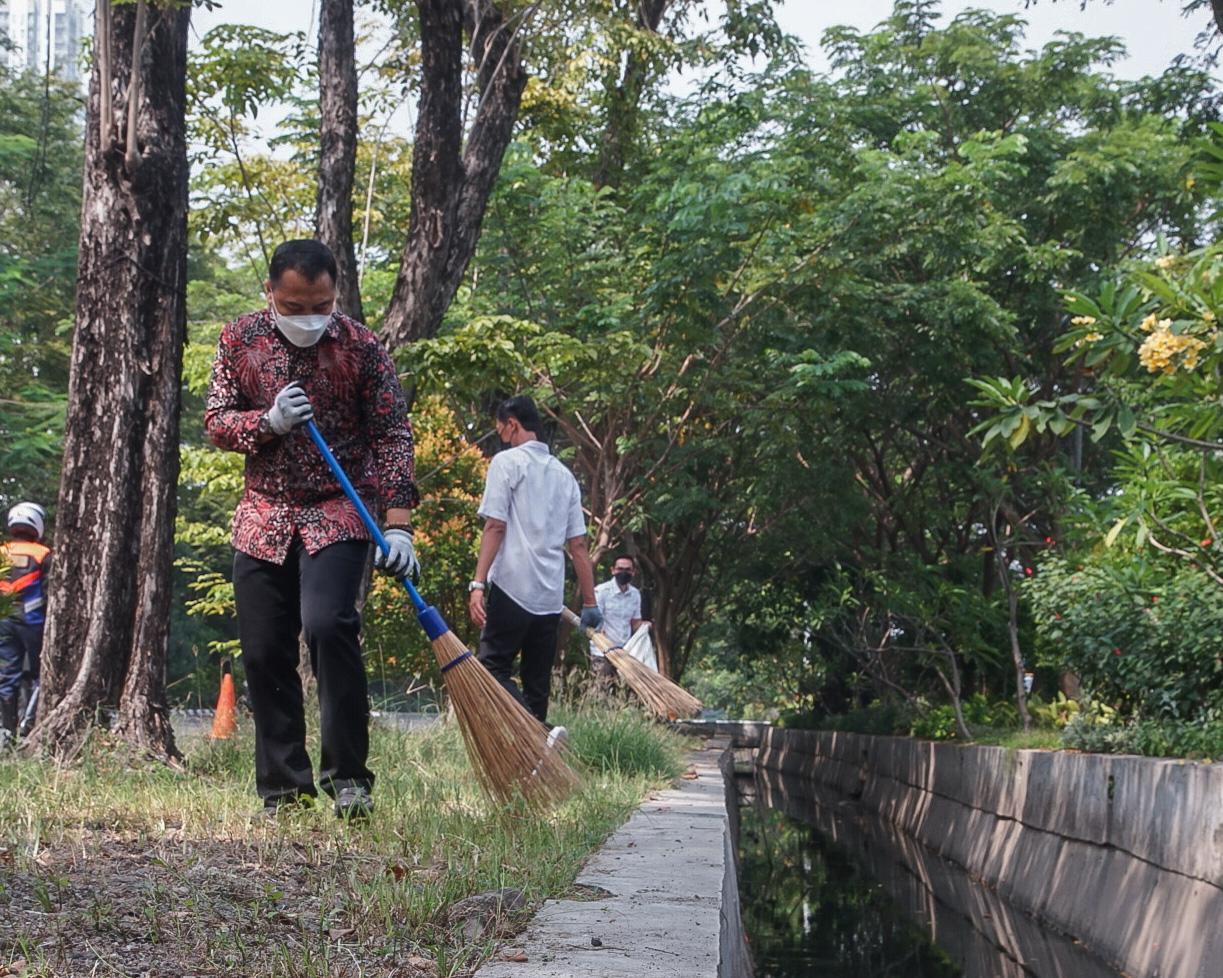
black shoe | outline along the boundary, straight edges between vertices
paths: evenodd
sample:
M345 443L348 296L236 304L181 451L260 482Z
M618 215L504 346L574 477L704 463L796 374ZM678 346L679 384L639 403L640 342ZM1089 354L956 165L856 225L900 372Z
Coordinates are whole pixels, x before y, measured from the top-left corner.
M372 813L374 805L369 789L360 785L351 785L341 788L335 800L334 809L337 818L351 821L367 819Z

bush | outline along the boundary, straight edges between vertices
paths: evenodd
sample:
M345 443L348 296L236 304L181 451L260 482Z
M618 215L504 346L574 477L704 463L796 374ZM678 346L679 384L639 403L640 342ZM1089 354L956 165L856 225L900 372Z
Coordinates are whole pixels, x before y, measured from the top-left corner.
M908 734L914 722L915 711L905 703L875 701L869 705L844 714L800 717L796 715L787 718L786 725L814 729L823 729L875 735L885 735Z
M1220 654L1219 635L1223 633L1223 589L1199 572L1181 565L1151 565L1128 557L1114 562L1098 561L1077 567L1061 557L1049 561L1024 585L1036 617L1038 663L1077 674L1092 699L1117 705L1124 712L1144 719L1186 720L1223 708L1223 658Z
M1157 757L1181 757L1195 759L1223 758L1223 718L1211 714L1192 721L1160 720L1119 720L1114 713L1110 720L1086 710L1068 724L1062 735L1063 747L1099 753L1123 753Z
M576 758L597 771L611 772L624 776L641 774L651 777L676 778L685 770L682 759L683 740L652 721L635 709L624 709L613 712L593 709L560 710L554 721L565 725L569 733L569 744Z
M1037 726L1049 729L1063 729L1080 714L1082 707L1078 701L1067 698L1063 692L1059 691L1055 699L1046 704L1038 695L1031 696L1028 701L1029 712Z

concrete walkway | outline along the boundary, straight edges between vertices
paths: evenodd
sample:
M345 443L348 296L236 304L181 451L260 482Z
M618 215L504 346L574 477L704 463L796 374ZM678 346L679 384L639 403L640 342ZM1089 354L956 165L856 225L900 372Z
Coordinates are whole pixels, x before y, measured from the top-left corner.
M526 961L506 960L506 949L477 972L476 978L713 978L718 974L723 895L729 855L725 790L717 760L726 746L725 742L689 756L698 777L652 796L595 854L578 877L574 889L592 894L588 900L548 900L527 928L508 948L523 951Z

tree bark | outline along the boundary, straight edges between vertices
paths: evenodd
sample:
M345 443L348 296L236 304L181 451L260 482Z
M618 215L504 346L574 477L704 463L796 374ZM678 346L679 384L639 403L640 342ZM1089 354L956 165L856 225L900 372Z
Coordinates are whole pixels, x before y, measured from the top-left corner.
M991 531L996 569L1006 597L1008 609L1008 636L1014 669L1016 704L1025 732L1032 728L1032 718L1028 706L1024 680L1025 664L1019 637L1018 596L1011 578L1010 564L1009 541L1000 538L998 530L1000 516L995 510Z
M100 710L117 708L116 732L136 747L162 757L178 757L169 721L165 681L177 484L181 370L186 316L186 226L188 175L185 130L185 82L189 7L172 6L153 10L138 66L137 146L102 145L98 133L111 130L110 120L100 120L99 66L95 65L90 88L75 328L57 522L58 559L50 584L40 720L28 743L32 748L70 754ZM131 80L137 7L115 7L110 47L112 80ZM116 111L124 111L126 91L116 99Z
M355 56L353 0L321 0L319 43L320 131L320 159L315 217L316 236L334 252L338 268L337 287L339 304L344 313L364 323L353 234L353 202L358 126L357 74Z
M410 225L398 276L383 325L383 340L391 351L436 334L476 247L485 210L516 120L527 76L515 38L520 22L508 25L491 0L417 0L420 15L422 91L414 147ZM473 125L463 146L463 31L470 37L471 55L477 66L478 100Z
M619 186L629 148L635 140L640 127L640 105L650 71L649 59L633 47L627 53L623 71L609 88L607 103L607 119L593 182L598 186ZM672 0L643 0L637 5L637 29L657 34L663 15Z

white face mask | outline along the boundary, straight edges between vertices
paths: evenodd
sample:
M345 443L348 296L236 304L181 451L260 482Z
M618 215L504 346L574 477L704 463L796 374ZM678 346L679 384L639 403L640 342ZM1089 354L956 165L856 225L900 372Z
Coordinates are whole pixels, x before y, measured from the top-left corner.
M306 348L317 344L334 312L326 314L282 315L276 307L275 300L269 292L268 297L275 325L290 343L300 348Z

